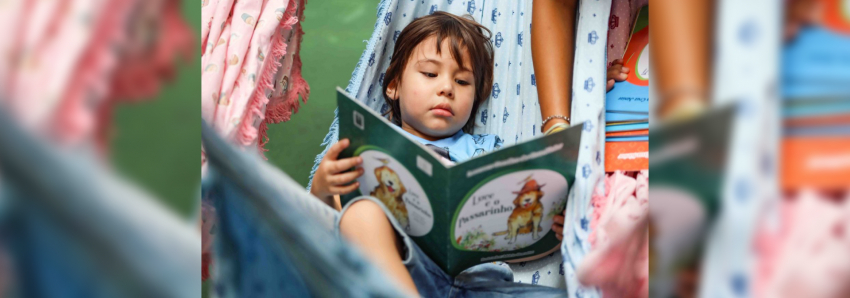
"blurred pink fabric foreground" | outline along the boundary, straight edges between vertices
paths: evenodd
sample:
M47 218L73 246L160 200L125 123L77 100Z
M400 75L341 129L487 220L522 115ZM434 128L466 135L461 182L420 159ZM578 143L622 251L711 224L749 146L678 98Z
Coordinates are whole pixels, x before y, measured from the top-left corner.
M183 21L178 1L150 0L61 0L57 1L6 1L0 11L0 25L8 29L0 41L0 53L7 63L0 63L0 89L7 107L27 128L46 135L63 144L96 143L105 151L110 132L112 111L116 103L151 98L159 91L161 84L173 75L175 58L180 53L186 60L191 59L194 37L191 28Z
M201 34L202 58L202 79L201 98L202 118L217 132L233 143L246 148L256 147L260 153L264 151L263 147L267 141L266 132L268 124L288 121L300 106L298 99L300 94L303 103L309 98L309 86L301 75L300 44L304 33L301 26L306 0L203 0L201 4L202 30ZM210 251L212 246L215 222L215 208L205 200L202 204L203 214L202 281L210 277L210 267L213 262ZM202 149L202 177L206 169L203 148Z
M845 191L844 198L830 198L811 190L804 190L794 197L779 201L778 218L765 218L756 237L755 248L759 255L754 282L754 297L802 297L825 298L850 297L850 238L850 194Z
M304 0L203 0L202 5L202 30L201 34L202 52L202 118L219 133L240 146L258 146L262 148L266 141L267 124L286 121L299 109L298 95L305 103L309 94L309 88L301 75L301 61L298 53L303 31L300 24L303 18Z
M579 281L585 285L598 286L606 297L648 297L648 214L649 210L648 193L648 171L640 171L635 179L620 171L607 174L604 193L597 192L592 195L593 212L590 224L591 232L589 239L592 248L580 265L577 271Z

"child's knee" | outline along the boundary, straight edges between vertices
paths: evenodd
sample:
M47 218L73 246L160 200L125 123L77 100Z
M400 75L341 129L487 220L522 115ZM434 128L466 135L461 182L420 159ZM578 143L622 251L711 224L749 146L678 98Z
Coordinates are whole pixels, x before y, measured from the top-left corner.
M340 221L340 234L357 246L374 252L389 248L402 255L402 242L399 237L383 209L378 203L368 200L362 200L354 203L344 212Z
M350 236L352 231L379 231L388 228L392 229L391 225L383 209L378 203L368 200L361 200L350 205L342 215L340 222L340 230L343 235Z

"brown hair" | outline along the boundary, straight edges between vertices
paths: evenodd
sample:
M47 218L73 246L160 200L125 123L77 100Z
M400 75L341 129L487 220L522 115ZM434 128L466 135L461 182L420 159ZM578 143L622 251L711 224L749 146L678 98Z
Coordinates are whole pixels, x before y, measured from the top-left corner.
M470 118L464 126L462 130L470 134L474 126L475 116L481 103L489 97L492 88L493 74L493 49L490 42L491 32L485 27L475 22L469 14L461 17L443 11L438 11L430 15L417 18L404 28L398 36L392 55L390 64L386 72L382 88L385 101L390 108L385 114L390 114L390 121L397 125L401 126L401 118L399 101L393 100L387 96L387 88L393 82L401 84L402 75L407 63L415 48L424 40L432 36L436 36L437 53L441 53L441 42L448 37L451 46L450 51L453 58L459 66L464 64L462 52L464 49L468 51L472 66L472 70L475 82L475 96Z

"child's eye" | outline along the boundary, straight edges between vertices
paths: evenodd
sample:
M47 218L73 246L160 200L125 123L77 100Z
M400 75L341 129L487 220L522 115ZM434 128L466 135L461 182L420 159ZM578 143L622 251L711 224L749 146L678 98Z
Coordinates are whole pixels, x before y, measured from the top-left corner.
M463 80L456 80L457 83L464 86L471 84L467 81Z
M437 76L437 75L433 73L423 72L422 73L422 74L428 77L433 78Z

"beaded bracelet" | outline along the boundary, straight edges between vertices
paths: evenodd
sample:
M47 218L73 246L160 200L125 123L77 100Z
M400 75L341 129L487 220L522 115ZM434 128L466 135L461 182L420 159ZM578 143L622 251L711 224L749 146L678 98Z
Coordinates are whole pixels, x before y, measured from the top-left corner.
M570 119L570 117L559 115L552 115L554 116L550 116L543 120L543 121L540 128L541 128L541 132L544 132L543 127L545 127L546 123L551 120L554 119L562 119L568 122L568 123L571 122Z

